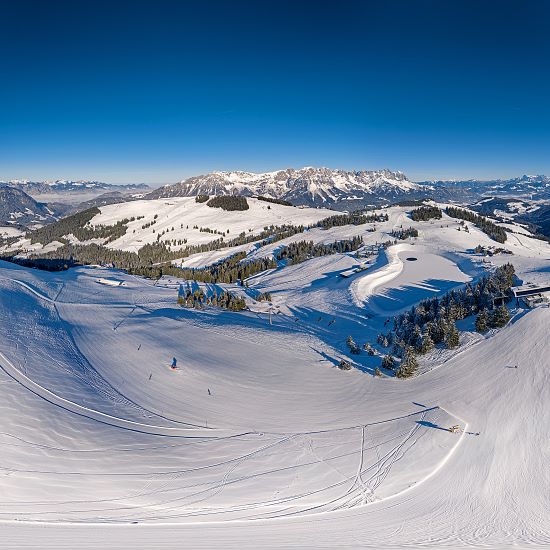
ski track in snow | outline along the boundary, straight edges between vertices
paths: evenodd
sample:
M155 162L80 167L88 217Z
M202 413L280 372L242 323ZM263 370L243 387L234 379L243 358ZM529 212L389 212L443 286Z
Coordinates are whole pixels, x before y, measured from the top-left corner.
M322 258L250 278L254 289L271 289L274 301L286 314L275 316L272 327L261 313L238 314L181 311L173 306L173 289L126 276L126 288L97 288L94 271L81 269L60 274L42 274L0 263L0 293L5 331L0 337L0 412L4 420L0 435L0 522L6 547L35 540L43 547L71 546L77 538L92 547L173 547L185 542L194 547L485 547L550 547L548 444L550 382L547 367L549 309L518 313L506 328L485 338L465 341L459 352L441 358L440 366L406 382L368 377L369 357L358 357L360 370L344 373L330 367L333 359L344 354L346 334L371 338L380 328L397 291L410 302L460 284L482 272L469 258L454 253L486 242L486 236L471 226L470 233L458 232L456 222L445 219L439 224L417 223L424 245L400 244L389 249L370 270L343 281L337 274L352 263L347 255ZM526 235L510 235L509 243L519 275L541 281L549 246ZM381 231L411 223L397 208ZM430 273L423 274L422 259L436 256ZM166 367L172 355L179 357L177 376ZM419 257L415 267L402 260L405 253ZM446 428L458 422L462 433L452 435ZM383 233L364 237L383 240Z

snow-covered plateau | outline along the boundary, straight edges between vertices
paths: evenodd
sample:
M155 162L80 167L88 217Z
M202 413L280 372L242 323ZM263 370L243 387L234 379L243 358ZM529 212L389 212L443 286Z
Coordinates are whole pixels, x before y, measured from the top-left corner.
M3 547L184 548L546 548L550 546L550 372L549 307L525 309L513 300L508 305L511 318L505 326L479 334L467 318L459 322L460 342L453 350L440 345L420 358L417 374L404 380L379 370L382 352L352 354L347 340L374 344L395 317L423 300L465 287L510 261L518 281L550 284L550 245L509 220L506 242L499 245L472 223L448 217L413 222L410 207L395 206L376 211L385 217L373 222L322 227L332 210L286 206L248 198L249 210L227 211L196 202L193 197L171 197L102 206L86 225L98 228L126 221L124 234L92 241L114 251L137 252L143 245L164 242L174 254L171 265L203 269L240 252L244 262L275 257L277 266L251 275L243 284L196 282L171 274L154 281L101 265L48 272L0 260L0 526ZM34 242L19 231L2 229L10 239L1 252L18 251L20 258L60 249L65 243L88 244L69 234L55 234L49 243ZM361 237L360 251L331 253L292 263L278 253L301 241L326 244ZM177 305L178 293L230 292L244 299L247 308L236 313L210 305L194 309ZM273 242L253 240L269 226L305 226L304 230ZM208 245L223 235L226 242L245 233L246 243L185 255L185 246ZM415 228L419 235L394 242L395 230ZM508 252L485 257L473 250L478 246L486 250L502 247Z

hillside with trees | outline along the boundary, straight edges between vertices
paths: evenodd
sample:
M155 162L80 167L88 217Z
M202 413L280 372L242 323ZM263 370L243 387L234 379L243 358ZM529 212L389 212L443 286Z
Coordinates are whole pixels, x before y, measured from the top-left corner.
M451 217L471 222L472 223L492 239L500 243L504 243L507 238L507 234L504 229L485 217L457 207L447 207L445 213Z
M350 252L355 251L363 245L363 241L361 237L356 236L351 239L338 241L328 244L316 244L311 241L302 241L291 243L286 246L281 248L276 254L276 259L280 261L285 260L293 264L300 263L312 258L334 254Z
M483 332L506 325L509 319L508 310L504 302L510 300L515 271L513 265L509 263L499 267L491 274L483 277L475 283L468 283L462 288L450 291L440 298L435 297L422 301L408 311L393 318L391 330L378 336L377 343L384 348L390 348L393 356L400 357L406 361L406 367L400 371L400 377L407 377L413 374L415 370L412 358L414 354L422 355L432 350L438 343L449 349L456 348L459 344L459 333L456 322L476 314L476 331Z

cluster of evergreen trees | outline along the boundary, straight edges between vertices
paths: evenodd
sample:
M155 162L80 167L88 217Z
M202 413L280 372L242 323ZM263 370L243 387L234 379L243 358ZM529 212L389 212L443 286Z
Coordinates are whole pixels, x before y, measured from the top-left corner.
M228 291L217 292L216 290L211 294L206 295L202 289L197 289L192 292L189 288L184 291L181 286L178 293L177 302L180 306L198 309L202 309L206 306L218 307L232 311L240 311L246 308L246 303L243 298Z
M200 194L195 197L195 202L198 203L204 203L208 201L210 197L208 196L210 195L202 195Z
M418 237L418 233L417 229L410 227L405 229L403 228L391 230L393 231L389 234L396 239L403 240L404 240L410 237Z
M386 213L376 214L378 213L364 214L360 212L355 212L331 216L322 220L310 227L319 227L324 229L328 229L336 226L353 225L362 225L368 223L381 222L388 221L389 217Z
M483 333L492 328L499 328L504 326L509 322L510 318L509 311L503 303L501 305L491 310L485 308L479 312L476 318L475 326L477 332Z
M84 227L93 217L100 213L99 208L94 207L61 219L56 222L47 225L41 228L28 232L25 237L30 238L32 245L39 242L45 245L54 241L60 241L65 236L71 234L75 234L80 231L81 235Z
M289 201L285 201L287 200L273 198L262 196L257 196L256 198L261 201L264 201L269 203L278 204L286 206L295 206Z
M428 353L437 344L443 343L449 350L459 345L459 333L455 323L471 315L478 314L476 321L476 330L483 332L492 327L502 327L509 321L509 312L503 301L510 299L510 290L513 284L514 268L510 263L497 268L494 273L484 277L474 284L468 283L463 288L451 291L440 298L433 298L422 301L408 311L393 318L393 328L388 333L379 335L377 341L384 348L392 348L393 355L407 360L404 369L402 359L400 377L410 376L414 371L414 355ZM495 305L498 301L502 302L499 306Z
M198 269L190 268L176 268L172 267L176 276L183 279L211 283L232 283L243 280L251 276L266 270L277 268L277 263L271 258L263 258L242 262L241 261L246 258L246 252L241 252L210 266Z
M485 233L492 239L500 243L504 243L507 238L507 234L505 230L488 219L486 217L478 215L463 209L455 207L447 207L445 211L447 215L454 218L472 222L477 227Z
M86 223L84 226L78 226L78 222L71 216L54 223L35 230L27 234L33 244L39 242L44 245L56 241L64 243L68 242L64 235L72 234L80 241L84 241L92 239L106 239L104 243L105 245L125 235L127 230L127 224L134 219L127 218L120 220L113 225L98 225L92 226ZM91 217L95 216L94 212ZM74 215L78 217L78 214Z
M225 232L219 231L215 229L212 229L208 227L202 227L198 228L200 232L201 232L213 234L225 235ZM226 232L229 233L229 230Z
M228 195L226 196L218 196L211 198L213 199L208 200L207 205L214 208L221 208L227 211L242 211L250 209L248 203L244 196L236 196Z
M432 219L442 219L442 213L441 209L435 206L422 206L416 209L411 212L411 216L412 220L417 221L426 221Z
M351 239L338 241L328 244L316 244L311 241L302 241L290 243L277 252L276 256L277 260L287 260L294 264L300 263L314 257L324 256L339 253L343 253L355 251L363 245L362 237L356 236Z

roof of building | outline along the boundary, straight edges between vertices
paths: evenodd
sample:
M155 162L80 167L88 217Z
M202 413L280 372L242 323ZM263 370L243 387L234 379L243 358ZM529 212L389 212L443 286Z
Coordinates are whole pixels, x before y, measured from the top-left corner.
M546 285L525 284L520 286L512 287L512 292L516 298L524 296L527 296L549 292L550 292L550 284Z

